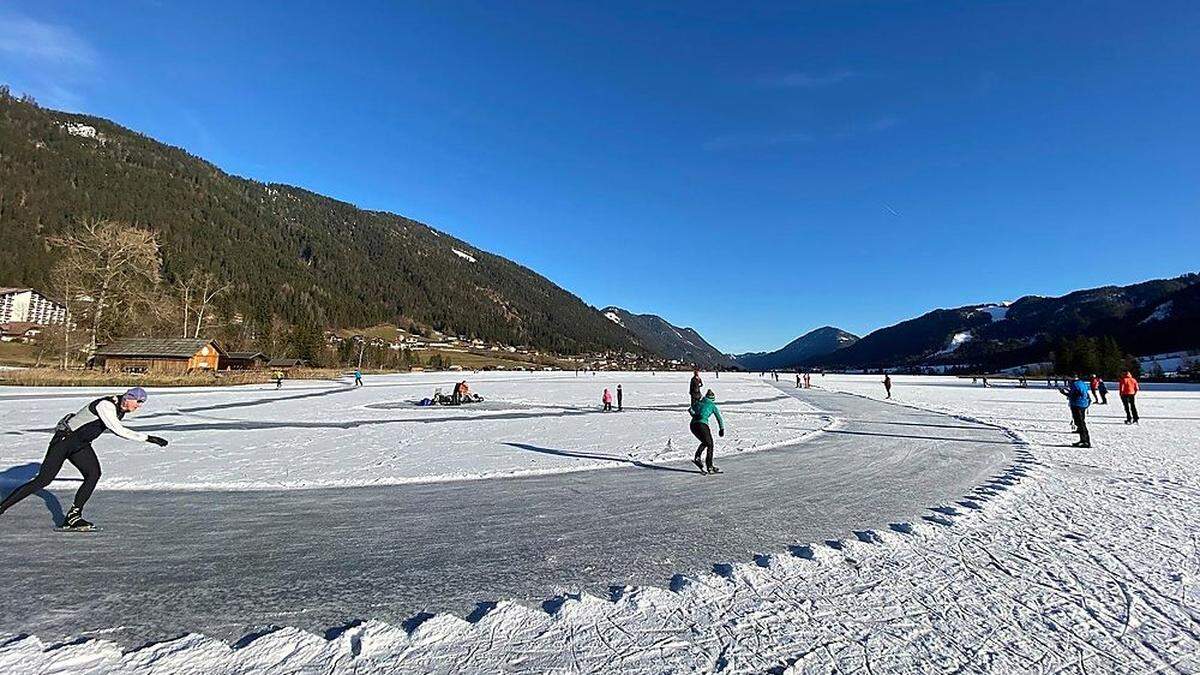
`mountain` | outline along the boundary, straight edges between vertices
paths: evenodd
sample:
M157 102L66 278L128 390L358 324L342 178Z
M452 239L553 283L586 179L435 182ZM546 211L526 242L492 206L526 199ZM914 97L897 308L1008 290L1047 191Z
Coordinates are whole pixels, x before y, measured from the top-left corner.
M843 330L828 325L810 332L794 340L778 350L771 352L758 352L739 354L734 357L739 365L748 371L779 370L788 370L800 365L826 356L854 344L859 338Z
M167 283L196 270L208 270L233 284L218 308L263 328L279 317L289 323L334 327L363 326L386 322L416 322L444 332L512 344L525 344L564 353L606 350L643 351L634 336L570 293L533 271L401 215L367 210L293 186L262 183L228 174L204 160L98 117L47 110L0 87L0 247L1 284L50 288L50 270L58 254L44 244L45 236L65 232L83 218L103 218L145 225L159 234Z
M935 310L913 319L872 332L844 350L810 360L807 364L833 368L863 368L961 365L998 368L1048 361L1057 341L1064 338L1113 336L1126 353L1139 355L1200 348L1200 275L1189 274L1171 279L1155 280L1127 286L1111 286L1082 290L1059 297L1028 296L1011 303L978 305Z
M711 345L693 329L677 327L658 316L649 314L634 314L618 307L610 306L603 309L601 313L614 323L630 331L647 348L668 359L683 361L705 369L716 367L731 367L735 365L734 360Z

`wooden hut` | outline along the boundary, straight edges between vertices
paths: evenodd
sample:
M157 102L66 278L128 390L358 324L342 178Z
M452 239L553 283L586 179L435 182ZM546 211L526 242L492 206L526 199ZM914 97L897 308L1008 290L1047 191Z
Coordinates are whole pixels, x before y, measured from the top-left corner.
M94 364L101 369L131 372L165 372L184 373L197 370L216 371L225 353L215 340L198 338L118 338L98 349L94 357Z
M264 368L270 359L261 352L228 352L221 360L221 369L226 370L258 370Z
M268 369L275 370L280 370L286 372L296 368L303 368L308 366L308 362L302 359L277 358L271 360L266 364Z

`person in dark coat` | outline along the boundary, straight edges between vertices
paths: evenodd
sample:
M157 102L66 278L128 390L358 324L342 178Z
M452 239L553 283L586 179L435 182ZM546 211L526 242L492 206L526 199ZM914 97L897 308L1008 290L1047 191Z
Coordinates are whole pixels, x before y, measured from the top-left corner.
M694 404L702 398L702 393L701 391L703 384L698 372L698 369L694 369L693 376L690 381L689 388L689 394L691 403Z

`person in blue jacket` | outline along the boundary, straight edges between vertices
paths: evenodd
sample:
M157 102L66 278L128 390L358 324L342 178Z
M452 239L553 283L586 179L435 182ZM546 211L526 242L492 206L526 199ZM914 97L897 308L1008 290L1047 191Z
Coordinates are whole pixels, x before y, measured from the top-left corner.
M693 403L689 410L692 417L690 430L700 443L695 455L693 462L702 473L711 474L721 473L721 470L714 466L713 461L714 445L710 427L708 423L710 416L715 416L719 426L719 436L724 436L725 431L723 419L715 403L715 393L709 388L704 397ZM702 455L706 455L702 463Z
M1068 387L1059 389L1060 393L1067 397L1071 412L1073 422L1080 437L1079 441L1073 444L1074 447L1091 448L1089 432L1086 423L1086 413L1091 401L1089 383L1076 374Z

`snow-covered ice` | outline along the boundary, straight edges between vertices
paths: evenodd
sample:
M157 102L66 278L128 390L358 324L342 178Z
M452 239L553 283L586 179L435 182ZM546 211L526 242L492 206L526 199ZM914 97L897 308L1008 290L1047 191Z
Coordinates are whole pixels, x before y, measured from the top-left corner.
M394 484L536 474L614 466L611 461L534 454L512 447L511 443L533 443L607 457L658 462L685 458L694 450L691 441L677 445L670 441L687 425L687 380L690 374L666 373L535 374L494 372L366 376L362 389L343 382L294 381L275 392L273 384L211 389L151 390L148 406L125 419L128 426L169 438L169 448L129 443L106 434L95 443L104 463L105 489L281 489ZM722 441L722 452L745 452L794 443L828 422L805 404L759 383L728 376L705 381L718 392L720 409L739 418ZM61 416L112 390L0 387L0 433L5 441L6 462L20 464L41 461L49 431ZM461 378L486 401L454 407L417 407L413 403L440 390L447 395ZM605 387L614 393L620 383L624 392L624 412L601 413L601 396ZM289 458L281 470L280 456Z
M287 627L245 640L236 647L194 633L127 652L99 638L50 646L35 636L0 637L0 671L124 673L199 671L207 673L296 672L450 672L545 671L854 673L975 672L1197 672L1200 668L1200 561L1195 525L1200 519L1200 393L1193 388L1145 388L1139 398L1142 424L1124 426L1119 402L1091 409L1093 449L1072 449L1064 398L1051 387L975 386L955 378L893 376L894 405L933 410L998 426L1025 444L1019 463L953 503L938 505L925 520L895 523L885 531L863 531L851 542L799 543L791 549L715 568L714 573L677 579L670 589L634 587L613 590L611 597L565 596L539 610L504 601L466 620L441 614L407 627L370 621L320 636ZM884 396L879 376L814 376L815 385L876 399ZM748 378L721 377L723 388Z

